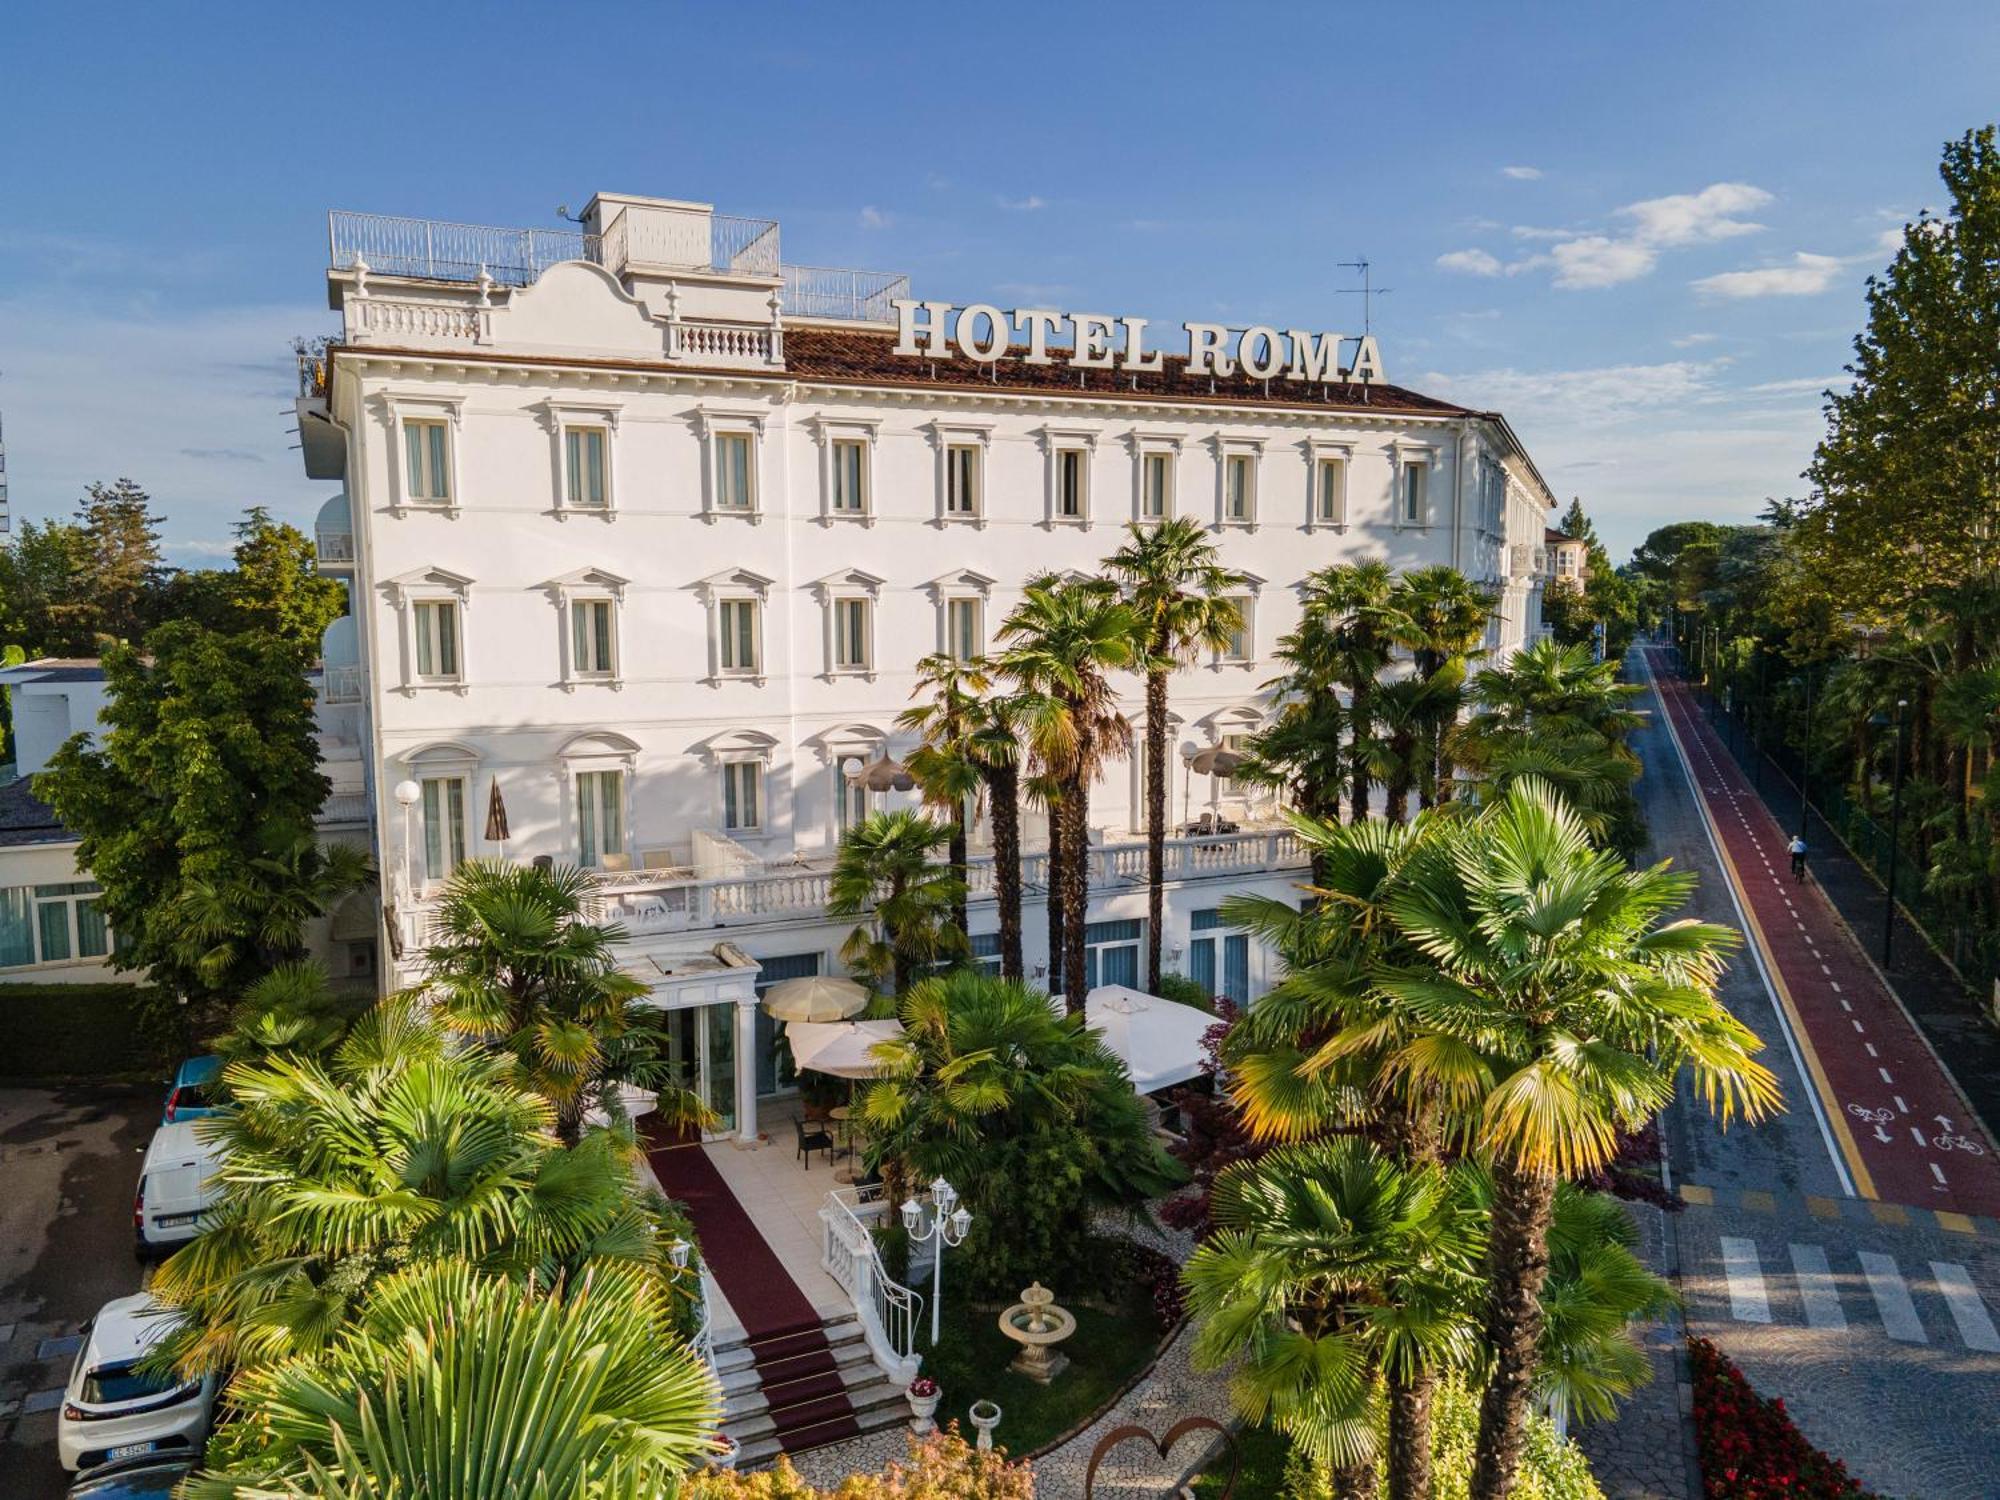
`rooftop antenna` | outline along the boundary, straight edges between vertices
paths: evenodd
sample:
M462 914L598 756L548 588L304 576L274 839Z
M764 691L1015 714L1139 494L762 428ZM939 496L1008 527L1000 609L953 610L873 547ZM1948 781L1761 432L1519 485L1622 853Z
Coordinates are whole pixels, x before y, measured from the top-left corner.
M1370 261L1363 257L1351 262L1336 263L1340 268L1357 269L1360 273L1363 284L1360 288L1336 289L1336 295L1359 295L1363 297L1364 315L1364 338L1372 336L1372 304L1374 296L1391 294L1393 288L1373 288L1372 283L1372 266ZM1363 378L1363 402L1367 403L1370 380Z
M1372 336L1372 300L1374 296L1387 295L1393 292L1393 288L1372 288L1372 264L1367 259L1362 258L1355 261L1336 263L1341 268L1358 269L1364 284L1359 288L1336 289L1336 295L1361 295L1364 301L1364 336Z

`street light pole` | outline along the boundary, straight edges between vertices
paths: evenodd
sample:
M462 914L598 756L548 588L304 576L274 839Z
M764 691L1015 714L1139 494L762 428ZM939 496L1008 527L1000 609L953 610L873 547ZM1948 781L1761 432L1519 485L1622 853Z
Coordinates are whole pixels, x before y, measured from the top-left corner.
M1801 808L1799 826L1799 838L1805 840L1809 813L1809 793L1814 720L1814 704L1812 670L1809 662L1804 673L1806 708L1806 721L1800 779Z
M941 1176L930 1185L928 1210L913 1197L901 1205L902 1222L912 1244L921 1245L935 1240L937 1245L933 1258L931 1346L935 1350L940 1337L941 1284L944 1250L962 1244L968 1232L973 1217L958 1201L957 1191Z
M1904 716L1908 701L1899 699L1896 706L1895 723L1895 761L1892 798L1891 845L1889 853L1882 947L1882 965L1885 971L1890 967L1894 924L1899 851L1900 799L1904 778Z

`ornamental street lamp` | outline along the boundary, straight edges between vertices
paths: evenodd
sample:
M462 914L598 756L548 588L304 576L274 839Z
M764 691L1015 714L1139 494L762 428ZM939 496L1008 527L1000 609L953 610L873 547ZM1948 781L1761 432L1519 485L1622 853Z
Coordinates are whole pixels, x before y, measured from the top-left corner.
M958 1203L958 1194L951 1184L940 1175L929 1187L929 1205L922 1204L914 1197L901 1204L902 1223L913 1245L920 1245L934 1241L931 1337L932 1347L936 1348L940 1335L941 1279L944 1250L961 1244L967 1236L972 1219L970 1212Z

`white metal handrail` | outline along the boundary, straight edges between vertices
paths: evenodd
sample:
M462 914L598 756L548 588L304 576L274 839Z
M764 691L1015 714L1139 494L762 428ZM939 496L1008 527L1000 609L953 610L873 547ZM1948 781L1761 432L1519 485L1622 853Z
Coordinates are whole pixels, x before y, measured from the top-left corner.
M882 1261L869 1223L886 1210L877 1189L852 1188L829 1193L819 1213L823 1226L823 1266L848 1295L876 1363L896 1382L907 1387L922 1364L915 1350L915 1337L922 1318L923 1295L891 1278Z
M789 265L784 265L783 309L788 313L800 316L894 323L896 316L892 301L909 296L910 284L908 275L854 269Z
M531 285L546 268L567 260L598 260L598 237L574 231L476 225L340 211L329 212L330 265L336 269L350 269L359 261L378 274L466 282L478 281L482 271L498 284Z

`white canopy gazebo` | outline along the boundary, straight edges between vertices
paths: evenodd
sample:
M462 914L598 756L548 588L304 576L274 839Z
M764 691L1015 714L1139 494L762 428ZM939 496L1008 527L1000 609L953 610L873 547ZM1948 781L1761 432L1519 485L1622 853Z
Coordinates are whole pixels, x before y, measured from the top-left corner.
M1136 1091L1146 1095L1187 1081L1211 1071L1203 1040L1217 1018L1205 1012L1121 985L1106 985L1089 992L1086 1004L1086 1027L1101 1034L1106 1046L1124 1061Z

